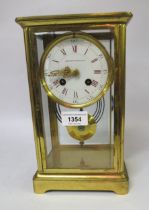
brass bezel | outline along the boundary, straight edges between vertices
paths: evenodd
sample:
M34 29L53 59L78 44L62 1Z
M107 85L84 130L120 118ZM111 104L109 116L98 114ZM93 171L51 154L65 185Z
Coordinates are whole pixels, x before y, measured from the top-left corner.
M62 105L69 108L81 108L89 106L95 103L103 97L111 85L113 81L114 75L114 64L112 59L108 53L106 49L100 42L90 35L87 34L82 32L77 32L73 33L65 33L59 37L53 40L46 48L42 55L40 65L40 70L39 72L40 76L40 80L47 94L53 101ZM55 96L49 88L45 80L44 73L44 67L45 61L50 51L59 43L63 41L72 38L79 38L84 39L92 43L101 50L107 62L108 68L108 76L107 81L105 85L99 95L85 103L79 104L75 104L66 102Z

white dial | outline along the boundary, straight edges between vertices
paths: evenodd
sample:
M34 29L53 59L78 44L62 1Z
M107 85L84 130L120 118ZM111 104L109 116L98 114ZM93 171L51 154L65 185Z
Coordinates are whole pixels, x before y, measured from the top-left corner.
M62 104L67 106L78 107L85 106L90 104L98 99L101 94L103 94L109 78L109 65L107 61L107 52L105 55L105 50L102 45L95 44L95 40L89 37L84 35L77 34L75 35L69 35L59 39L51 46L43 57L42 70L42 76L46 86L46 90L49 92L49 96L53 97L53 99L58 100Z

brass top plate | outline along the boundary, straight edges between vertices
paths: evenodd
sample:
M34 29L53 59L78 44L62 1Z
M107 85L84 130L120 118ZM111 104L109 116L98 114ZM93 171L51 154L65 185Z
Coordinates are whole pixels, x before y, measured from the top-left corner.
M89 23L93 24L100 23L105 23L103 24L110 23L117 24L124 23L128 23L132 16L133 16L131 12L111 12L109 13L97 13L79 14L72 14L60 15L42 16L36 16L24 17L20 17L16 18L16 22L22 26L22 27L39 26L51 25L60 24L70 24Z

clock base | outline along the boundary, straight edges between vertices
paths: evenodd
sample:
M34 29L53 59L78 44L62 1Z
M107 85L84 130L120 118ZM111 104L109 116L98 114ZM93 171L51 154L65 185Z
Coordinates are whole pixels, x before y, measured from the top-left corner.
M53 190L73 190L94 191L112 191L120 195L123 195L128 193L128 177L126 168L125 166L124 172L119 174L109 174L93 175L95 174L89 175L85 174L87 175L81 174L83 175L77 174L79 175L72 174L68 175L64 174L45 174L36 172L36 173L33 178L33 180L34 192L40 194Z

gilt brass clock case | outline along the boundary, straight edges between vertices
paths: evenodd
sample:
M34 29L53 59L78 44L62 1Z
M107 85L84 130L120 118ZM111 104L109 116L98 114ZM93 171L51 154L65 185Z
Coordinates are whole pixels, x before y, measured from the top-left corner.
M33 17L21 17L16 19L16 22L21 25L23 29L26 54L27 67L31 105L34 134L37 163L37 170L33 178L34 191L37 193L43 193L49 190L96 190L113 191L119 194L124 194L128 193L128 176L124 161L124 138L125 116L125 69L126 47L126 26L133 15L129 12L115 12L113 13L78 14L68 15L39 16ZM42 72L45 58L50 49L59 41L66 38L74 33L96 44L102 51L107 60L109 72L107 83L103 90L102 94L85 104L67 104L56 98L46 86ZM79 112L86 111L89 117L88 121L89 125L93 125L93 134L86 129L82 134L86 135L87 140L83 143L75 140L81 138L81 129L87 128L85 125L76 128L76 139L74 134L75 130L72 125L68 128L62 124L62 112L75 111ZM77 129L80 129L79 133Z
M73 108L80 108L84 107L89 106L98 101L102 97L103 97L112 83L114 75L114 64L112 58L111 58L103 45L93 37L85 33L77 32L73 32L75 33L67 33L57 38L51 43L47 46L41 58L40 69L40 76L41 82L48 96L54 101L66 107ZM108 75L106 83L102 89L102 90L99 95L86 103L76 104L72 103L68 103L62 100L54 95L51 90L48 86L45 80L44 71L44 67L45 61L50 51L59 43L65 40L71 39L72 38L78 38L89 41L99 48L100 50L103 54L107 62L108 68ZM85 69L84 70L85 72Z

